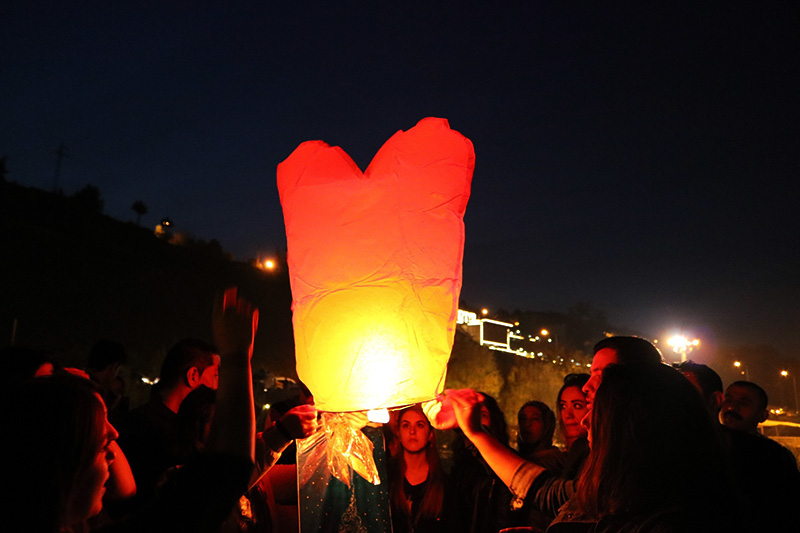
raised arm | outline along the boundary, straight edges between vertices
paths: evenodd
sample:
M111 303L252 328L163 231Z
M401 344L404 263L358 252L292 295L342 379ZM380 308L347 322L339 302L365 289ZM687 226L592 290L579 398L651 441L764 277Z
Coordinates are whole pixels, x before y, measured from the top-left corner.
M213 320L213 328L215 340L220 351L220 371L215 412L211 425L207 447L208 451L238 455L254 460L255 422L252 382L252 375L250 363L253 351L253 342L258 322L258 309L245 299L238 297L236 287L225 291L224 295L215 302Z

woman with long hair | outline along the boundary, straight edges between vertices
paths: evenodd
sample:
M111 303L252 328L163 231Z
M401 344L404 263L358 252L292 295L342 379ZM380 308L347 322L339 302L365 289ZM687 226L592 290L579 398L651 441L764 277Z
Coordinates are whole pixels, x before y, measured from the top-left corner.
M84 531L87 520L102 511L105 488L114 459L114 442L118 435L109 422L102 398L85 378L70 374L34 378L3 391L2 403L6 406L4 442L6 446L0 464L7 485L12 488L0 501L0 510L7 530L49 533ZM170 492L155 500L146 511L136 512L121 522L102 527L103 532L149 531L170 533L208 530L221 523L235 502L245 490L253 467L254 421L250 359L257 320L257 310L233 293L231 305L216 306L214 326L225 368L220 374L216 417L212 423L207 447L208 455L183 469Z
M564 445L564 454L561 477L568 479L576 479L579 475L589 452L589 447L587 437L587 429L580 423L589 411L586 399L582 389L590 376L584 373L574 373L566 376L557 397L557 413L560 435Z
M4 518L20 525L19 530L54 532L76 525L99 513L103 505L102 500L114 455L109 450L109 445L116 437L116 432L107 421L103 402L88 380L68 374L36 378L10 390L6 405L10 407L4 424L9 432L4 439L6 446L3 456L3 472L13 489L3 497L3 507L8 506Z
M420 407L417 405L403 409L398 415L397 424L400 448L392 464L392 475L390 479L390 492L394 533L413 532L417 533L454 531L457 516L454 512L452 500L452 491L449 487L445 474L441 468L437 450L435 434L428 420Z
M466 507L467 533L481 533L487 531L497 531L514 523L511 513L511 493L503 482L495 473L469 438L459 430L458 437L453 444L453 464L451 470L451 478ZM487 394L481 393L482 401L479 414L481 431L489 435L507 451L517 457L516 453L509 445L508 427L503 412L494 398Z
M614 364L606 369L594 400L589 440L592 451L577 485L576 496L561 511L562 524L576 520L568 508L581 509L576 521L590 523L592 531L730 531L735 525L736 497L730 490L730 477L718 433L698 391L677 370L661 365L639 368ZM548 531L560 531L558 518ZM566 524L566 530L573 531L574 524Z
M544 467L554 475L559 475L563 465L563 456L560 450L552 444L556 426L556 417L552 410L544 402L533 400L525 403L518 412L518 424L519 430L517 438L518 451L523 458Z

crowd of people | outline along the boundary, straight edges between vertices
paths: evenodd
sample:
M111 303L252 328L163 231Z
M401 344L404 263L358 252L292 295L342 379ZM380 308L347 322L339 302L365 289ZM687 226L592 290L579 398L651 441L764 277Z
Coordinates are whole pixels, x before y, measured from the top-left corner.
M784 531L800 525L794 509L800 499L800 472L792 452L758 433L758 425L768 417L766 392L754 382L736 381L724 389L719 375L707 366L687 361L676 368L664 364L657 348L638 337L608 337L595 345L590 374L568 374L555 398L532 398L517 411L518 434L513 447L504 413L491 395L470 389L448 390L434 401L393 411L384 432L390 458L386 481L394 533L533 531L538 532L625 532ZM117 343L101 342L93 348L85 370L58 369L38 352L19 350L14 357L25 362L13 371L15 383L4 392L11 408L6 426L9 444L2 467L13 490L3 500L6 522L18 531L55 532L214 531L250 533L297 530L297 520L282 519L276 494L297 492L291 476L273 476L278 462L293 463L290 445L320 429L310 391L292 404L274 410L257 431L250 362L259 311L230 289L216 302L213 323L215 346L195 340L179 341L167 354L148 403L128 411L117 374L125 353ZM453 456L448 470L440 458L437 434L455 432L448 448Z

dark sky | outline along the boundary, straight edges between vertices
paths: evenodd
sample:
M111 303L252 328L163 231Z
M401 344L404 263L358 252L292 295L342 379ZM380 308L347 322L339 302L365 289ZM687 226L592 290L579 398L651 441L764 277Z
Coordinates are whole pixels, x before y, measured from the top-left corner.
M467 237L462 298L477 307L563 311L580 301L605 310L613 324L634 329L651 338L676 330L718 343L771 343L793 356L800 356L800 251L798 201L800 170L800 9L795 1L751 2L547 2L433 2L278 1L182 2L34 2L13 0L0 6L0 155L8 156L9 180L46 189L53 188L56 150L62 141L67 149L58 184L69 195L91 182L101 190L107 214L125 221L136 218L129 206L141 198L150 208L142 223L151 226L168 215L179 229L206 240L214 238L241 260L286 246L274 169L300 142L316 138L344 148L363 169L386 138L428 116L441 116L475 143L476 167L466 219Z

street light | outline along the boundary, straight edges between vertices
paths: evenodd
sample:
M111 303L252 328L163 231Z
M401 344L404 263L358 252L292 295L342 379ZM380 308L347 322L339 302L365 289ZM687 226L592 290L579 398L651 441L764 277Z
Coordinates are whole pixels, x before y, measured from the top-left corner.
M795 402L795 411L800 411L800 402L798 402L798 396L796 376L792 373L793 386ZM781 376L787 378L790 374L787 370L785 369L780 372Z
M741 362L737 360L733 364L736 368L740 370L742 375L744 375L746 380L749 381L749 373L746 365Z
M680 354L681 362L685 362L687 354L689 353L700 345L700 341L697 339L690 340L685 337L680 335L676 335L667 340L667 344L672 347L673 351L678 354Z

